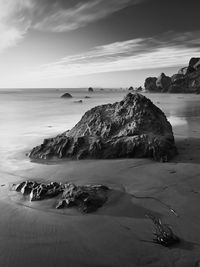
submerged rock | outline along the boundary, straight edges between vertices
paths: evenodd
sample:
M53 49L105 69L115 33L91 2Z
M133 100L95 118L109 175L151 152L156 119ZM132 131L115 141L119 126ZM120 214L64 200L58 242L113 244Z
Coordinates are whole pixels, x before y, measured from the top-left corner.
M139 93L135 94L129 93L122 101L111 104L98 106L86 112L80 121L69 131L50 139L45 139L42 145L33 148L29 155L31 159L49 159L53 157L62 158L84 159L85 158L114 158L137 157L147 157L162 161L167 161L176 154L176 149L171 125L167 120L165 114L147 98Z
M109 187L102 185L93 185L77 186L71 183L63 184L55 182L47 183L49 184L40 183L33 181L25 181L15 186L15 190L22 193L24 195L30 195L30 201L36 201L44 199L51 198L57 196L62 193L62 196L58 203L56 207L58 209L68 207L77 207L83 212L88 213L96 211L99 208L107 201Z
M62 95L61 98L72 98L72 95L68 93L66 93Z

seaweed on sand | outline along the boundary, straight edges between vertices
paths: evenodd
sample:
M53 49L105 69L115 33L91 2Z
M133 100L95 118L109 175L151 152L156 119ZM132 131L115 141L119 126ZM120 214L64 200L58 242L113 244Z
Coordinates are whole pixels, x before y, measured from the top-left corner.
M178 238L173 232L169 225L165 224L162 223L160 219L161 218L157 218L151 214L148 214L147 217L152 220L152 221L154 224L154 232L153 232L155 236L153 239L153 242L159 244L160 244L166 247L169 247L175 244L180 242L179 236Z

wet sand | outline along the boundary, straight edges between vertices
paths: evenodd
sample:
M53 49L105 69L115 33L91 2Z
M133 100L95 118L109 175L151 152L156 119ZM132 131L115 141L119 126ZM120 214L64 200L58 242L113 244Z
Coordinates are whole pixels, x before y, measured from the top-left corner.
M174 131L179 154L170 163L161 163L146 159L94 160L56 162L45 164L34 163L22 165L14 170L8 168L1 169L0 176L0 227L1 231L0 238L0 266L32 266L37 267L52 266L81 266L113 267L130 266L149 266L156 267L164 266L193 267L200 259L200 208L198 204L200 200L200 142L199 138L200 120L199 106L196 97L200 100L199 96L175 96L180 103L185 101L193 109L180 110L179 117L180 123L175 122ZM95 213L82 215L75 209L55 210L56 199L47 200L38 202L30 202L11 190L11 184L28 178L37 180L66 182L71 181L78 184L99 183L107 185L113 190L107 203ZM145 215L149 213L154 214L170 225L175 233L180 237L181 243L174 247L168 248L152 243L153 233L153 224ZM166 103L170 99L154 96L154 103L159 102L158 107L164 107L165 111L169 116L173 116L173 109L167 110L172 103ZM23 159L22 153L15 159L18 160Z

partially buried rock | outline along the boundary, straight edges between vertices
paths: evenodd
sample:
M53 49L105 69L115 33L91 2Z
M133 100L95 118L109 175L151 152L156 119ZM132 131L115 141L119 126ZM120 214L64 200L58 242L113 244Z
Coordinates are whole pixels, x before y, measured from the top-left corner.
M130 93L121 101L113 104L109 104L98 106L86 112L80 121L69 131L50 139L45 139L42 145L33 148L30 154L30 158L35 159L49 159L53 157L62 158L71 158L75 159L92 158L102 158L106 159L110 158L143 157L147 157L162 161L167 161L177 153L176 149L171 125L167 120L165 114L146 97L138 93L134 94Z
M30 200L33 201L42 199L48 197L53 197L57 195L61 192L63 188L62 188L61 184L55 183L57 182L52 182L48 184L40 183L33 181L25 181L17 185L15 185L15 189L17 192L21 192L24 195L30 195Z
M81 211L87 213L96 211L99 208L107 201L108 197L108 193L109 187L102 185L94 185L76 186L75 184L69 183L64 184L55 182L47 183L49 184L34 182L36 181L25 181L15 186L15 190L22 193L24 195L30 195L30 201L36 201L51 198L57 196L62 193L62 196L58 203L56 207L58 209L62 208L77 207Z
M105 203L107 199L107 195L108 187L101 185L94 185L78 186L69 183L68 185L67 183L63 192L62 198L56 207L58 209L66 207L77 207L83 212L87 213L96 211L99 208Z
M66 93L62 95L61 98L72 98L72 95L68 93Z

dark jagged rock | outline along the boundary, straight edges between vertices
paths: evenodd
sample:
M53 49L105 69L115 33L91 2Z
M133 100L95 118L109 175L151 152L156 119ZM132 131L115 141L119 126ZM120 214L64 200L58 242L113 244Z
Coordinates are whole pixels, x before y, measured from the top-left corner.
M72 95L68 93L66 93L62 95L61 98L72 98Z
M167 76L163 73L161 73L159 77L158 77L156 81L156 85L159 89L160 87L161 92L166 92L168 91L171 84L171 78Z
M127 90L132 91L135 89L132 87L133 86L129 87L129 89Z
M162 245L166 247L169 247L176 244L180 242L180 239L174 234L172 230L167 224L163 224L160 219L158 219L152 215L148 215L147 217L148 217L153 221L155 228L155 229L154 233L155 237L153 240L154 242Z
M91 87L89 87L88 90L88 92L94 92L94 89Z
M40 183L33 181L25 181L15 186L15 190L22 193L24 195L30 195L30 201L36 201L44 199L51 198L57 196L62 193L61 199L59 201L56 207L58 209L68 207L77 207L83 212L88 213L96 211L99 208L107 201L109 187L102 185L95 185L77 186L71 183L63 184L55 182L47 183L49 184Z
M64 192L63 190L62 198L56 207L58 209L66 207L72 207L76 206L77 207L83 212L87 213L96 211L99 208L107 201L107 195L108 187L101 185L95 185L77 186L73 184L66 184L65 187Z
M15 190L18 192L20 192L24 195L30 195L30 200L33 201L42 199L56 196L57 195L61 192L63 188L62 185L55 182L50 183L48 184L40 183L33 181L25 181L15 186Z
M157 79L156 77L149 77L147 78L146 79L144 85L146 91L151 92L160 92L161 90L157 87L156 83Z
M49 159L53 157L62 158L68 157L73 159L96 158L114 158L137 157L148 157L162 161L167 161L176 154L176 149L171 125L167 120L163 112L157 107L146 97L137 93L135 94L129 93L122 101L111 104L98 106L86 112L80 121L69 131L50 139L45 139L42 145L33 148L30 154L30 158L35 159Z

